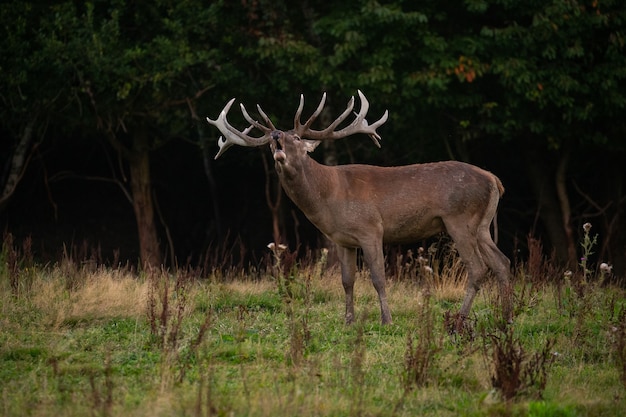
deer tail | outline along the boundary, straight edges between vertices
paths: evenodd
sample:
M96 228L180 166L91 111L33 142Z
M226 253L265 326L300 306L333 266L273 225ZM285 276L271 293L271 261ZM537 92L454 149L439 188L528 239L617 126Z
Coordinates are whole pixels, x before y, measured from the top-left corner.
M498 177L494 175L499 194L499 196L501 199L505 191L505 189L501 181Z

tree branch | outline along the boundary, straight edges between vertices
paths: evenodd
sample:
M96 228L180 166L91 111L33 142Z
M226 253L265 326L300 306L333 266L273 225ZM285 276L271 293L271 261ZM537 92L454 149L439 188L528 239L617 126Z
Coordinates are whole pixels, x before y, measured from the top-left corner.
M47 180L50 182L54 182L63 181L69 179L78 179L90 181L95 181L115 184L116 186L117 184L128 201L132 204L133 200L131 195L124 185L124 183L118 179L105 177L84 175L80 175L70 171L62 171L55 174Z
M585 215L588 217L594 217L604 215L613 202L611 201L608 202L605 207L602 207L592 199L589 195L582 191L578 185L574 180L572 183L575 189L580 195L584 199L593 207L598 211L596 213ZM625 200L623 198L620 202Z

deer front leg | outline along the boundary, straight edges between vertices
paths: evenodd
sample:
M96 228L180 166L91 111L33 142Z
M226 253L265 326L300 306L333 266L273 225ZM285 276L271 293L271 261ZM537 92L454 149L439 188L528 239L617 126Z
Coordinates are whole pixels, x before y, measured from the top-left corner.
M369 266L373 285L377 292L379 297L382 324L384 325L392 323L392 317L388 306L386 294L386 280L384 266L384 256L382 248L382 238L380 244L376 244L371 246L366 246L362 247L365 261Z
M342 282L345 293L345 320L346 324L352 324L354 321L354 301L353 296L356 273L356 256L357 252L355 248L347 248L337 245L337 249L340 261L341 267Z

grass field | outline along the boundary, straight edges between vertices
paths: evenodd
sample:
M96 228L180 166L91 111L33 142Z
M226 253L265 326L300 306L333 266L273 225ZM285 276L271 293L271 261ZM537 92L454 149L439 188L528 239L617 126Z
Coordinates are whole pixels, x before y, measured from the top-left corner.
M399 260L395 275L387 284L394 325L381 326L377 297L365 273L357 281L357 323L347 327L343 321L343 294L338 269L325 267L323 259L282 274L280 270L248 276L243 273L202 276L192 271L146 271L137 273L67 260L51 266L39 266L5 248L0 269L0 413L4 416L503 416L619 416L626 410L626 301L623 289L601 283L597 274L574 274L570 279L540 260L518 266L516 276L516 313L514 323L505 327L498 318L497 291L487 286L476 300L471 318L459 333L450 334L444 322L445 312L458 310L463 294L463 270L454 259L439 263L410 254Z

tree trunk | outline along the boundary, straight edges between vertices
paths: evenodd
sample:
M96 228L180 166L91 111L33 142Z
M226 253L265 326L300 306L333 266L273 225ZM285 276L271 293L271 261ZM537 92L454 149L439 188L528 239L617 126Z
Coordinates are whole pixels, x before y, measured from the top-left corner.
M26 168L29 159L28 155L33 137L33 132L35 119L33 118L25 127L22 135L9 162L10 166L8 170L7 175L3 182L0 194L0 210L6 203L14 192Z
M565 219L562 212L563 208L569 209L569 204L567 199L563 200L562 196L559 196L559 192L563 193L564 182L562 169L559 178L557 178L557 172L550 168L550 163L544 160L539 153L531 150L527 150L527 169L529 176L529 180L533 190L537 203L538 216L541 220L545 228L551 244L559 261L560 261L572 268L576 261L576 255L572 260L571 250L572 246L571 241L571 236L568 237L564 225L569 223L569 219ZM557 191L557 184L559 188Z
M201 148L203 155L203 160L204 170L209 186L209 192L211 199L215 229L215 233L218 239L221 239L223 235L222 228L222 222L219 204L218 188L213 172L212 163L213 159L208 152L209 147L206 137L200 134L199 136L201 143ZM207 230L206 237L210 236L209 230Z
M130 153L129 161L130 171L130 177L134 211L138 229L138 236L139 240L141 265L144 267L149 266L159 266L162 262L162 256L160 250L158 236L154 219L154 208L152 196L148 139L145 133L141 132L134 138L133 147Z
M266 153L262 153L262 159L266 178L265 185L266 202L272 215L273 242L277 245L283 243L283 237L281 231L281 218L280 214L282 195L283 192L279 180L274 176L272 176L272 171L267 160ZM274 192L270 191L273 186Z
M569 153L566 153L560 157L555 176L556 191L561 210L564 234L567 246L567 266L573 268L577 262L577 257L574 234L572 229L571 218L571 209L569 199L567 192L566 179L567 167L569 160Z

